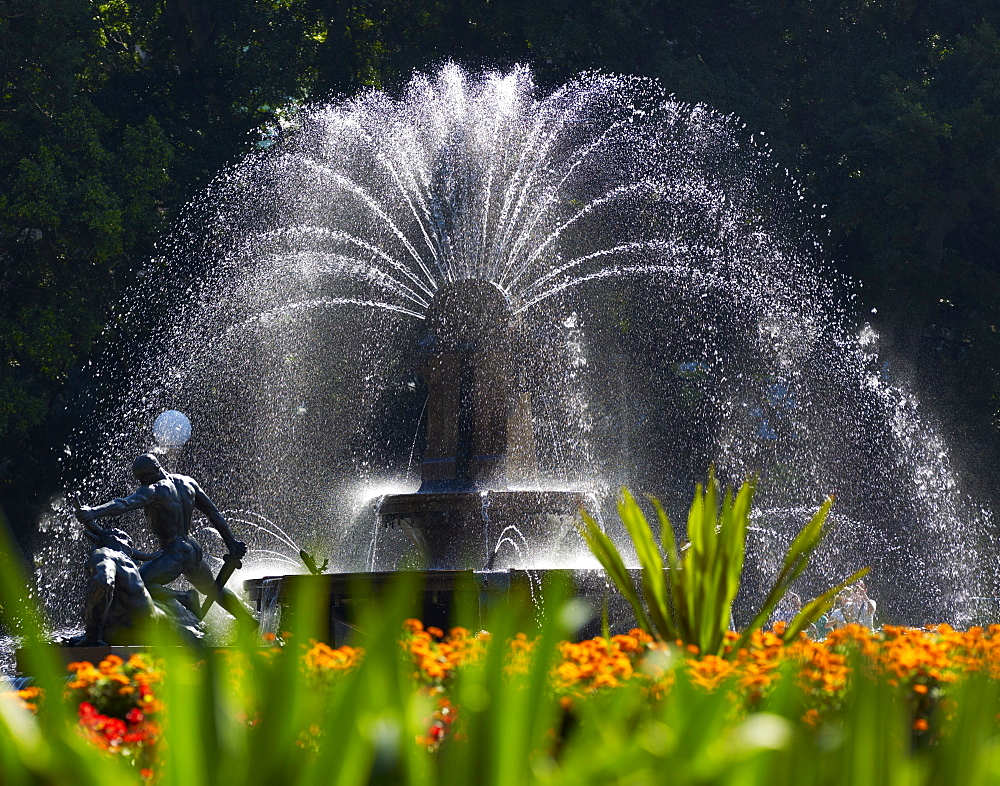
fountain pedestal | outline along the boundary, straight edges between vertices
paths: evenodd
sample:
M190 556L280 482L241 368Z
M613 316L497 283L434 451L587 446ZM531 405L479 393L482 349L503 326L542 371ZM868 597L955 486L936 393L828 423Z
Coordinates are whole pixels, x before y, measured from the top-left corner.
M421 486L417 493L386 496L379 505L377 526L402 528L412 541L424 566L430 570L487 569L536 565L537 555L550 553L564 538L573 536L575 516L585 502L585 495L579 491L509 489L504 479L513 455L518 457L521 472L536 465L531 424L531 405L523 375L523 352L515 351L522 342L511 302L499 287L487 281L471 279L451 283L437 292L427 316L427 332L419 343L420 373L427 385L427 445L421 465ZM509 543L514 565L497 565L496 556L500 543Z
M419 612L425 624L445 628L458 622L451 617L455 608L474 609L475 619L460 622L471 627L483 624L488 607L523 597L540 604L543 579L555 572L564 573L575 596L588 599L593 607L590 635L600 632L601 606L608 593L606 578L602 570L556 570L545 566L553 554L578 546L575 519L588 497L582 490L509 489L504 478L513 462L521 473L535 465L530 396L523 375L523 352L514 352L520 341L514 311L505 293L497 285L477 279L450 283L437 292L427 315L427 334L419 341L420 373L427 385L427 445L421 465L421 485L418 492L385 496L377 506L376 527L404 529L421 561ZM245 585L266 629L288 629L293 596L305 588L328 600L328 641L339 646L358 632L355 609L378 596L397 571L306 576L286 576L253 580ZM616 609L614 617L624 631L633 624L630 610Z
M584 493L570 491L499 490L478 492L418 493L387 496L378 510L382 526L403 528L414 544L424 565L430 570L453 569L457 566L470 566L485 570L531 564L531 555L553 554L567 538L575 538L575 517L586 501ZM501 550L507 557L498 557L503 545L510 546ZM505 559L516 563L512 565L502 564Z

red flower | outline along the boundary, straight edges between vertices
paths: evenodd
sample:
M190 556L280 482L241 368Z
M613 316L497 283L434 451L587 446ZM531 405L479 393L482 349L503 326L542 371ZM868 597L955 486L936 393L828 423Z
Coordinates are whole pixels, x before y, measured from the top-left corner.
M127 730L125 722L117 718L106 718L103 731L106 738L113 744L118 744L122 742Z

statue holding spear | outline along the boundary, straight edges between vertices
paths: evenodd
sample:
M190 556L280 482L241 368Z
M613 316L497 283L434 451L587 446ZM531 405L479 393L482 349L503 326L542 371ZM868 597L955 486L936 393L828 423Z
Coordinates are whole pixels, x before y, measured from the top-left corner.
M78 506L74 515L87 526L96 519L116 516L142 508L160 549L138 569L141 578L153 598L168 596L172 594L165 586L182 575L207 598L198 615L203 617L213 602L217 601L246 628L255 629L260 625L250 611L235 594L224 586L246 553L246 545L235 538L225 518L195 480L183 475L166 473L153 454L142 454L132 463L132 473L141 486L131 495L94 507ZM200 545L191 535L192 516L196 509L204 513L223 539L228 551L218 577L213 577Z

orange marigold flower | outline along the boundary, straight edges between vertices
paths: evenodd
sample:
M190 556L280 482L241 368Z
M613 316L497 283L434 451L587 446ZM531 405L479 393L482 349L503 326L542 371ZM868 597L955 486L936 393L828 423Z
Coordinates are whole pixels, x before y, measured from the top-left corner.
M44 691L40 688L36 686L31 686L17 691L16 695L20 700L23 707L33 713L38 711L38 703L40 699L44 698Z
M700 660L688 659L686 663L691 682L709 691L713 691L728 677L737 669L735 664L717 656L707 655Z
M620 635L612 636L612 639L620 648L624 652L634 653L639 651L641 645L640 644L639 640L632 636Z
M43 693L42 689L36 686L30 686L18 691L17 694L20 698L28 700L34 700L40 697Z
M123 665L124 661L121 657L113 654L110 654L103 659L98 668L101 673L106 675L111 673L116 669Z
M629 631L628 635L634 638L642 644L650 644L655 641L653 637L644 630L638 628L634 628Z
M127 668L139 670L147 670L151 667L147 662L142 654L137 653L131 655L125 665Z

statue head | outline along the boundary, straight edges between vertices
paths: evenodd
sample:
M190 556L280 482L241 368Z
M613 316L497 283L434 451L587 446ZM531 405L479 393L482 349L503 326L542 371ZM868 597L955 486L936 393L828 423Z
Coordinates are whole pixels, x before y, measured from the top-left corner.
M162 467L154 455L148 453L139 456L135 459L132 465L132 472L134 477L141 483L148 485L165 478L166 474Z
M105 548L120 552L131 558L133 553L133 548L131 539L129 535L121 529L109 527L102 530L99 536L90 538L97 548Z
M107 548L122 552L131 558L133 551L131 537L123 530L111 527L105 528L93 522L87 522L83 533L91 542L94 548Z

